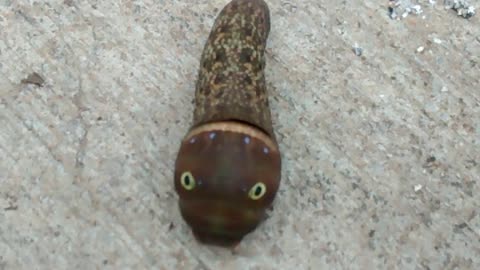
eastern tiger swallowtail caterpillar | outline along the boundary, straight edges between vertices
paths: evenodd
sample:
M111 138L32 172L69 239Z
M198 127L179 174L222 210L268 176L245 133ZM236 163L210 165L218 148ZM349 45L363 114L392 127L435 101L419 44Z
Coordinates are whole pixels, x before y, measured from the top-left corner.
M195 93L195 107L193 115L193 124L183 139L175 163L174 182L176 191L179 197L179 207L183 218L190 227L197 240L204 243L227 246L234 246L240 242L245 235L253 231L265 217L265 210L271 206L279 187L281 175L281 158L276 138L273 130L264 74L265 60L264 54L268 35L270 30L270 17L268 5L262 0L234 0L225 6L216 19L202 53Z

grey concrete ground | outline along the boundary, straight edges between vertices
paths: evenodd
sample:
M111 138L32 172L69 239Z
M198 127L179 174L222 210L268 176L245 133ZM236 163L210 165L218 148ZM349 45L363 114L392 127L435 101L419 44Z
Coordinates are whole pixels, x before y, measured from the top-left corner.
M190 124L193 108L192 101L200 54L214 18L228 0L165 0L82 1L64 0L0 0L0 269L480 269L480 14L465 20L440 2L433 6L427 1L419 1L424 12L396 20L388 18L388 1L269 0L273 28L268 43L267 76L275 125L283 155L283 181L270 218L233 251L198 244L179 215L172 180L174 159L180 140ZM356 42L363 51L357 56L352 49ZM470 1L478 10L480 1Z

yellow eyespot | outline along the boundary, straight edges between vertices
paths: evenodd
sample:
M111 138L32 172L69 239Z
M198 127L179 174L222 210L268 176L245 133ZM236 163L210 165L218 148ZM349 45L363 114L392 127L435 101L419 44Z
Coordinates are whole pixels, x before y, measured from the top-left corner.
M266 192L266 186L264 183L260 182L258 182L251 188L248 194L251 200L257 200L263 197Z
M192 190L195 186L195 180L193 176L190 172L183 172L181 176L181 183L183 187L187 190Z

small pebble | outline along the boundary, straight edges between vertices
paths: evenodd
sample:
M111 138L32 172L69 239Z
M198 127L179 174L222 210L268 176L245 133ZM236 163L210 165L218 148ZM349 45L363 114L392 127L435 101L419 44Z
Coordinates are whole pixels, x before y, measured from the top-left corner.
M398 16L396 12L393 7L389 7L388 9L389 13L389 17L393 20L397 18Z
M458 16L462 16L463 18L468 19L475 15L475 9L473 6L469 5L468 1L464 0L445 0L445 9L451 9L455 11L456 11Z
M360 47L359 46L356 42L353 47L353 50L356 56L361 56L363 52L363 49Z
M415 5L411 7L411 8L413 12L413 13L418 14L422 13L423 11L420 5Z

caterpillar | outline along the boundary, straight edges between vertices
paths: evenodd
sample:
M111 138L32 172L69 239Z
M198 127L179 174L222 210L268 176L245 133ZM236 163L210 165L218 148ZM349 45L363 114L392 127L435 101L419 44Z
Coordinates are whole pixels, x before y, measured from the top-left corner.
M182 140L175 162L174 181L175 190L179 197L178 204L182 217L191 228L194 236L199 242L216 245L234 246L241 242L244 236L253 231L266 218L266 209L272 205L280 185L281 173L281 157L278 144L274 133L266 88L265 70L265 48L270 29L270 17L268 5L262 0L233 0L222 9L216 18L202 52L198 76L195 88L195 105L192 125Z

